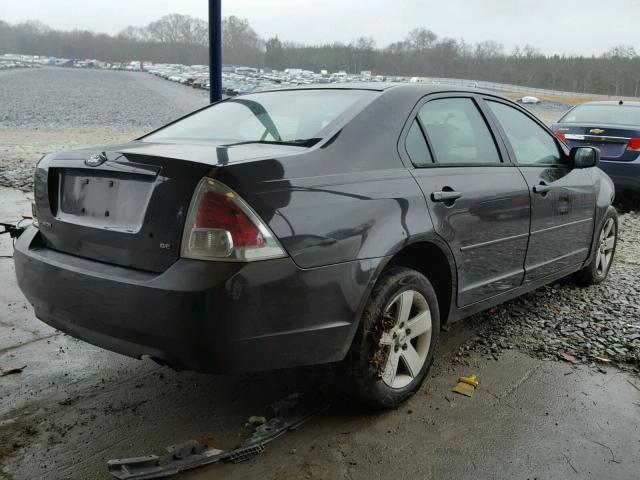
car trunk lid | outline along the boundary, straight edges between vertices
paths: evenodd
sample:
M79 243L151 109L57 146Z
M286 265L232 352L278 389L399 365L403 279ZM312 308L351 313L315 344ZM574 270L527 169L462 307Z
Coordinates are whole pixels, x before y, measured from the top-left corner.
M153 272L163 272L179 258L181 241L185 220L193 193L200 179L228 163L254 159L278 153L299 153L300 148L268 145L228 147L213 144L203 145L169 145L134 143L106 149L65 152L45 157L37 167L35 178L35 200L42 241L49 248L106 263Z
M559 123L551 127L571 147L578 147L589 146L599 148L602 159L609 160L630 161L638 157L638 152L628 151L629 144L631 139L640 137L640 133L636 128L616 127L613 128L600 126L596 124L582 125L571 125Z

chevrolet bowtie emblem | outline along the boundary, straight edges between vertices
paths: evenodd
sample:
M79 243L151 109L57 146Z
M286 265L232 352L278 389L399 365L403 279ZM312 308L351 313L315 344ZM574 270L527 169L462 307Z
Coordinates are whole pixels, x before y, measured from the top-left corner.
M604 133L604 130L600 129L599 129L595 128L597 129L592 129L591 128L590 133L596 134L600 134Z

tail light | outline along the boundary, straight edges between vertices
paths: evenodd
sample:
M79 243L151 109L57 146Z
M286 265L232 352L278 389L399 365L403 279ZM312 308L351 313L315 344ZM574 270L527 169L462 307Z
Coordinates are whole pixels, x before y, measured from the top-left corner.
M631 138L627 146L627 151L640 151L640 138Z
M251 261L282 257L286 256L285 252L268 228L251 208L232 190L223 184L211 178L205 177L198 184L191 203L183 234L181 256L185 258L225 261Z
M566 137L565 133L557 131L556 131L554 132L553 132L557 138L561 140L564 143L566 143Z

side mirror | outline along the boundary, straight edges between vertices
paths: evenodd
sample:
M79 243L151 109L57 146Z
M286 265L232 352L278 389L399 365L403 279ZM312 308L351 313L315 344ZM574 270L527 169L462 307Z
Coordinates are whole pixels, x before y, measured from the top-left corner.
M570 149L570 157L572 168L589 168L598 166L600 159L600 150L594 147L575 147Z

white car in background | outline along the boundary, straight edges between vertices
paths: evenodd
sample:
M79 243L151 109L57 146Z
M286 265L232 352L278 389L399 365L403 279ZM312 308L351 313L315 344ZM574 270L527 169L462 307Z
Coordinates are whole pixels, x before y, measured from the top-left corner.
M520 103L525 104L537 104L541 103L541 100L539 98L532 96L525 96L521 98Z

